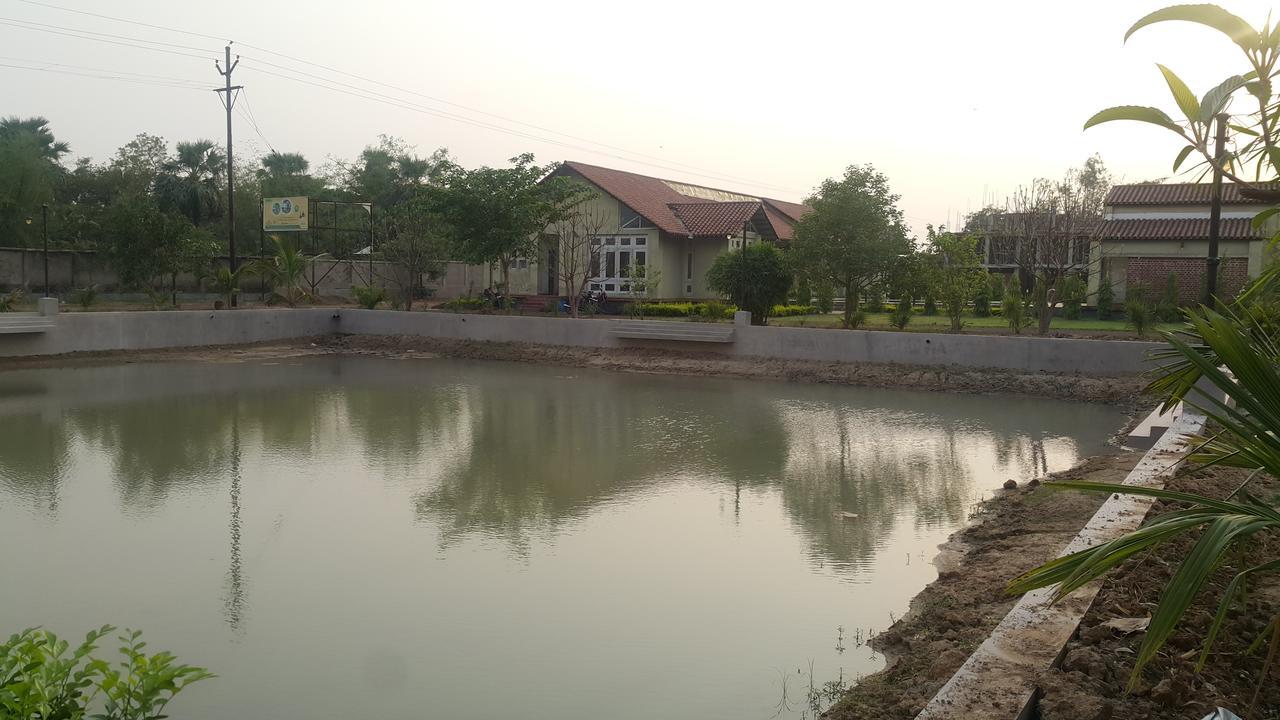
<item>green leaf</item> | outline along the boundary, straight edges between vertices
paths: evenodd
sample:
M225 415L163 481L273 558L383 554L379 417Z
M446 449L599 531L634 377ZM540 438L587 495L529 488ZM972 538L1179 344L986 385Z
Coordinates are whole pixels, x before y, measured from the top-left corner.
M1195 96L1184 82L1169 68L1161 64L1156 64L1164 76L1173 97L1188 121L1196 122L1200 114L1200 105Z
M1124 38L1126 42L1137 30L1159 22L1176 21L1185 21L1203 25L1217 30L1228 36L1231 40L1243 49L1252 50L1259 46L1259 35L1246 21L1216 5L1210 4L1195 4L1170 6L1151 13L1137 21L1125 34Z
M1083 129L1087 129L1098 124L1120 120L1127 120L1145 122L1167 128L1186 138L1184 130L1177 124L1163 111L1157 108L1144 106L1117 106L1100 111L1093 116L1084 124Z
M1172 170L1173 174L1178 172L1179 168L1186 159L1196 148L1192 145L1187 145L1180 151L1173 164Z
M1254 229L1261 229L1271 217L1275 216L1278 213L1280 213L1280 208L1268 208L1257 214L1253 219L1251 224Z
M1242 126L1233 124L1229 124L1228 127L1233 130L1239 133L1253 137L1258 137L1259 133L1249 128Z
M1242 76L1236 75L1228 78L1205 94L1200 103L1200 111L1199 118L1202 123L1208 125L1218 113L1222 112L1231 96L1247 83Z

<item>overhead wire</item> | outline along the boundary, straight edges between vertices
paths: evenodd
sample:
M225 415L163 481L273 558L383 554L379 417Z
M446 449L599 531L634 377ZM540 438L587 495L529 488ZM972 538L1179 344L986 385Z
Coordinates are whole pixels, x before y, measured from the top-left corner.
M713 171L582 137L471 107L326 65L251 44L241 42L240 46L325 70L340 75L470 112L613 151L612 153L540 136L424 105L259 58L242 57L247 60L363 93L355 96L486 129L569 149L577 150L669 171L681 172L712 180L745 183L759 188L802 194L794 189ZM37 22L0 18L0 24L118 45L204 59L214 57L214 52L198 47L79 29ZM18 0L25 4L159 30L221 41L219 36L66 7L35 0ZM304 83L353 96L337 87L314 83ZM302 82L298 79L259 69L262 73ZM195 55L165 48L196 51L210 55ZM162 47L146 47L135 43L144 43ZM647 158L657 162L636 159Z
M164 87L176 89L206 91L207 88L169 82L163 82L141 78L127 77L91 72L85 72L69 70L62 70L51 68L33 67L8 63L0 63L0 68L52 73L98 79L123 82L156 87Z

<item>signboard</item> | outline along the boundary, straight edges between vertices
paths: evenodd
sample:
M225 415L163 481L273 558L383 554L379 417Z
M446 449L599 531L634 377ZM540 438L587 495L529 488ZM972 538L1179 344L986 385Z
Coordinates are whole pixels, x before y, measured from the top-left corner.
M283 197L281 198L264 198L262 214L264 231L304 231L308 229L308 197Z

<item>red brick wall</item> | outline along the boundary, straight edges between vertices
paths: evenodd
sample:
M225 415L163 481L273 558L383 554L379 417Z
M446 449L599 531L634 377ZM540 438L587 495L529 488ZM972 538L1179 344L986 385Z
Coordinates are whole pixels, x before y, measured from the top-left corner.
M1200 302L1202 298L1206 260L1202 258L1167 258L1131 257L1127 259L1126 288L1146 288L1148 298L1154 301L1163 296L1168 277L1172 272L1176 277L1180 305L1192 305ZM1221 286L1218 293L1220 297L1233 297L1243 286L1247 279L1247 258L1224 258L1221 263Z

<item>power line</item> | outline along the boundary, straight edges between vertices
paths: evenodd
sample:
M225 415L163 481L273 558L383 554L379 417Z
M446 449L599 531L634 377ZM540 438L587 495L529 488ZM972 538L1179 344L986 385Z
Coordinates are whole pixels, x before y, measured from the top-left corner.
M152 47L102 38L94 37L76 33L18 24L25 21L13 22L0 18L0 25L5 25L23 29L80 39L139 49L204 60L212 59L213 55L199 55L156 47Z
M240 109L241 116L245 119L267 146L269 150L273 153L277 152L272 144L262 131L254 114L247 95L247 90L241 89L241 96L244 101L244 109Z
M471 107L319 63L254 45L241 42L241 46L366 82L506 122L633 156L658 161L658 163L643 161L525 134L516 135L559 146L675 172L683 172L720 181L739 182L763 188L801 194L793 189L720 173L666 159L662 157L607 144ZM154 29L209 39L222 39L217 36L113 16L74 9L35 0L18 0L26 4ZM365 91L360 88L285 66L258 59L261 64ZM519 132L467 118L474 126L502 131L514 135ZM461 121L463 117L433 108L438 116ZM399 102L407 102L400 98L393 98ZM373 93L385 97L391 97L381 93Z
M17 0L26 4L103 19L137 25L145 27L215 40L220 42L226 40L226 38L175 28L115 17L107 15L80 10L32 0Z
M157 80L182 84L200 89L208 89L206 84L192 79L116 70L106 70L99 67L85 66L9 56L0 56L0 60L4 60L40 66L40 69L49 68L67 68L98 73L109 73L113 76L134 76L142 79Z
M105 75L99 73L83 72L17 65L6 63L0 63L0 68L13 69L52 73L98 79L124 82L155 87L163 87L187 90L195 90L203 92L208 88L165 82L153 81L140 78L135 78Z

